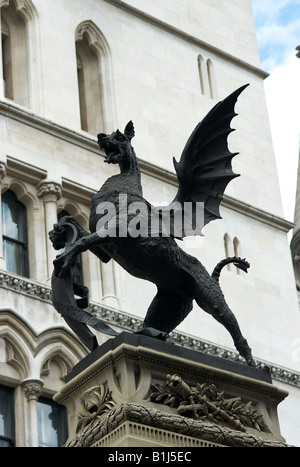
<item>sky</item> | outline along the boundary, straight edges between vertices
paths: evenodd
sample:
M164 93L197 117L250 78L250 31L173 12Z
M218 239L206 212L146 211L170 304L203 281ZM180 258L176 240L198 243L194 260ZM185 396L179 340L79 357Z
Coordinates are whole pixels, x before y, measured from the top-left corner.
M300 134L300 59L296 55L296 47L300 45L300 0L251 0L256 28L256 32L261 62L261 68L271 75L264 82L275 155L285 218L290 221L294 221L295 196L296 192Z

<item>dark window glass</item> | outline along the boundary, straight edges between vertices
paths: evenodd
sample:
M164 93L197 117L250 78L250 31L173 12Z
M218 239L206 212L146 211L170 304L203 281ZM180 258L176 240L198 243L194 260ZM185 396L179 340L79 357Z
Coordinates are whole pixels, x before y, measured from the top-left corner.
M23 203L20 202L12 191L9 190L2 195L2 219L3 241L3 253L6 260L7 271L24 276L29 278L27 227L27 215L26 208Z
M15 426L14 422L15 418L14 411L14 390L5 386L0 386L0 447L11 447L15 445Z
M68 434L67 429L67 415L66 408L63 406L58 404L52 400L40 397L37 402L38 418L39 440L39 447L60 447L66 442Z

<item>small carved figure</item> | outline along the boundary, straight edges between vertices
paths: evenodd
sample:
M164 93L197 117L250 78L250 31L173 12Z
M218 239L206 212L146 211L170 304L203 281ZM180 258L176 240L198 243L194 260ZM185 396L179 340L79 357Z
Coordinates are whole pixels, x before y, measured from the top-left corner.
M143 197L140 172L137 158L131 143L135 133L132 121L127 124L123 133L117 130L111 134L99 133L98 138L99 147L106 153L105 163L120 165L120 173L109 178L91 200L89 232L84 231L73 218L72 222L78 234L75 241L54 261L56 279L62 280L69 272L73 262L77 255L89 249L105 263L113 259L132 275L153 282L157 287L157 293L149 307L144 322L144 329L138 332L159 338L164 338L185 319L192 309L194 299L204 311L210 314L228 330L240 355L245 358L248 365L255 365L250 348L239 327L237 320L225 301L218 280L221 269L226 263L231 262L246 271L249 266L246 260L239 258L228 258L219 263L211 276L198 259L188 254L178 246L175 239L181 239L190 234L197 235L201 234L197 224L197 217L199 202L204 204L203 225L220 217L219 207L226 186L237 175L232 172L231 160L238 153L231 153L228 147L227 139L232 130L230 126L231 121L236 115L234 108L239 95L246 88L246 84L217 104L196 127L187 142L179 162L174 161L179 186L176 197L170 205L169 216L169 235L165 234L163 222L157 224L155 232L151 231L154 208ZM66 219L62 219L49 235L59 244L57 237ZM179 223L178 211L184 218L186 202L191 207L188 218L188 223ZM138 225L148 226L148 231L136 236ZM132 207L138 205L146 208L139 217ZM125 198L127 209L122 204Z

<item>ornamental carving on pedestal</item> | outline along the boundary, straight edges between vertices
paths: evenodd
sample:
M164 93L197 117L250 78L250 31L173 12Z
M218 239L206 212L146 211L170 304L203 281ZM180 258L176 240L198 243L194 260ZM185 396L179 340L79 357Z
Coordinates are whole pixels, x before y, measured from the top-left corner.
M165 383L161 385L155 385L150 395L150 401L166 405L177 409L178 414L187 417L195 419L205 419L217 422L224 422L234 429L245 432L247 427L255 429L261 432L270 432L268 426L266 425L260 412L253 407L251 401L244 403L240 397L228 398L224 397L224 392L219 392L214 384L198 383L193 387L189 386L182 378L176 375L167 375L167 379Z
M80 409L78 415L78 421L76 431L77 433L82 430L88 425L94 421L99 420L102 415L107 413L114 408L115 404L111 396L111 392L105 384L99 384L101 385L95 386L84 392L81 398L81 404Z

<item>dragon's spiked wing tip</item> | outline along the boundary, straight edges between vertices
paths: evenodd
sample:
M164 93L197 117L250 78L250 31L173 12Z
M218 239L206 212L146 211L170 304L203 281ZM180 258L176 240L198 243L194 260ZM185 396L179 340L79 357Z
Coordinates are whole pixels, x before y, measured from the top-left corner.
M237 155L237 152L233 153L228 149L228 136L233 130L230 125L233 118L237 115L235 112L235 105L239 96L242 92L250 84L245 84L233 92L223 100L216 104L196 127L189 138L184 148L179 163L174 158L173 161L179 184L178 192L174 201L180 202L183 207L186 201L193 203L195 212L196 212L196 203L200 202L204 203L204 225L213 220L221 218L219 210L220 205L225 189L230 181L239 176L233 172L231 163L233 157ZM197 220L194 215L193 225Z

